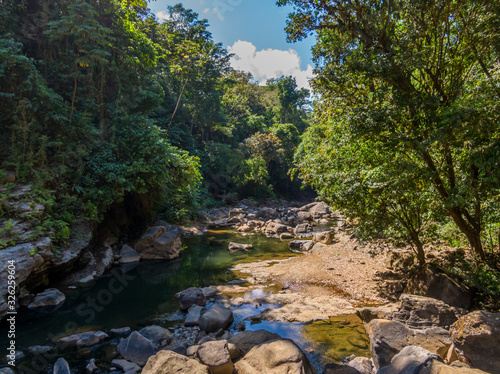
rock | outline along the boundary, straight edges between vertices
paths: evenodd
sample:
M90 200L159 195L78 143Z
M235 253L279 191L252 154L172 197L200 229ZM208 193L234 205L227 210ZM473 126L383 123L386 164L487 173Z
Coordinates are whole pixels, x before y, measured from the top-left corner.
M15 373L11 368L7 367L2 367L4 368L0 368L0 374L15 374Z
M55 363L53 369L53 374L71 374L71 371L68 362L63 358L59 358Z
M176 294L175 296L180 299L180 307L181 311L188 311L193 305L204 306L206 305L206 298L204 294L203 295L203 290L199 288L191 287Z
M168 345L172 341L172 337L170 331L160 326L153 325L144 328L139 331L140 334L147 339L153 342L157 347L161 342L163 346Z
M403 323L412 328L442 327L448 329L461 316L466 314L465 310L447 305L442 301L436 299L415 295L403 294L400 298L400 307L392 314L392 319Z
M315 243L311 240L294 240L289 243L289 247L292 252L301 253L310 251L313 247Z
M52 244L51 239L48 237L45 237L38 239L35 244L35 246L37 249L37 254L39 254L45 261L50 260L53 256L53 254L51 250Z
M356 311L357 316L364 322L367 323L374 319L384 319L391 320L393 313L398 310L398 306L395 304L389 304L384 306L376 307L368 307L358 308Z
M362 374L372 374L373 368L373 362L371 359L364 357L355 357L354 359L350 361L348 365L359 371Z
M449 366L441 362L436 360L432 360L427 362L422 368L418 374L489 374L479 369L473 369L466 367L453 366Z
M181 237L177 229L169 230L163 226L157 226L148 228L138 241L134 249L141 254L143 260L163 259L166 260L174 259L180 257L180 253L182 249Z
M500 313L492 313L485 311L475 311L460 318L452 326L450 330L455 348L460 356L464 357L474 367L493 374L500 374Z
M218 341L213 341L204 343L198 348L197 355L201 363L209 367L211 374L232 374L233 370L233 364L229 352L227 345L227 341L223 340Z
M233 321L233 314L231 310L220 305L214 305L213 307L202 315L199 322L200 329L208 333L218 331L222 329L226 330Z
M321 243L326 244L328 245L332 243L335 237L335 231L331 230L327 231L325 231L316 233L313 237L313 242L316 243Z
M188 314L184 322L185 326L194 326L199 325L199 323L202 313L204 310L203 306L193 305L189 310Z
M264 373L273 374L285 373L288 374L312 374L316 372L305 355L293 341L286 339L279 339L273 341L267 342L252 348L241 360L237 362L235 366L239 374L260 374Z
M53 347L49 346L42 346L36 345L28 348L28 350L31 354L36 355L41 355L49 352L53 350Z
M253 248L254 247L250 244L243 244L232 242L230 242L228 248L231 252L242 250L247 251Z
M362 374L357 369L352 367L348 365L342 365L333 363L329 363L331 364L326 365L325 370L324 368L323 374Z
M331 211L331 209L329 205L323 202L319 202L315 203L309 204L310 207L309 207L308 211L316 217L321 216L329 215ZM301 210L305 208L306 207L302 207Z
M141 371L141 367L134 363L132 363L126 360L120 359L115 359L111 361L112 365L120 369L125 373L137 373Z
M85 369L86 371L86 373L91 374L97 372L99 369L95 362L95 359L91 359L89 363L87 365Z
M187 348L186 353L187 356L195 356L200 346L201 345L195 345Z
M405 293L412 294L417 294L441 300L447 304L455 307L467 309L472 305L472 292L464 285L459 284L445 274L440 274L428 269L426 271L421 273L409 280Z
M405 347L412 345L417 345L443 356L445 355L449 347L452 343L450 334L448 331L438 327L433 327L422 330L414 330L397 321L375 319L365 325L366 330L369 336L372 356L374 364L377 369L390 364L393 357Z
M210 374L208 367L199 363L198 361L178 354L172 351L167 351L163 350L150 358L147 363L142 372L142 374Z
M274 208L264 207L257 212L255 218L259 219L268 220L276 218L279 216L279 212L275 209Z
M388 269L395 270L404 270L410 268L414 263L415 259L415 255L412 251L406 250L392 250L386 253L385 265Z
M61 307L64 302L66 298L64 294L60 291L54 288L50 288L36 295L33 301L28 305L28 309L33 310L47 310L54 311Z
M312 226L310 224L306 223L303 223L298 225L293 229L294 234L301 234L309 232L312 230Z
M244 214L245 214L245 210L241 208L236 208L229 210L228 217L231 218L235 217L239 217Z
M235 344L231 343L228 343L227 346L231 359L238 359L241 355L240 351Z
M111 329L110 332L112 333L121 335L122 334L126 334L131 331L130 327L122 327L124 328Z
M68 346L72 346L77 348L88 347L92 346L97 344L103 340L109 337L107 334L101 331L96 332L92 331L82 333L73 335L59 339L58 342Z
M286 240L293 239L293 234L287 232L285 233L280 234L280 240Z
M312 221L313 219L313 215L311 213L307 212L304 212L301 211L297 212L297 217L299 221Z
M125 244L122 248L120 252L120 257L119 262L122 263L129 263L136 262L140 261L141 257L141 254L136 251L131 247L129 245Z
M418 346L406 346L403 350L393 357L389 366L386 366L380 369L377 374L419 374L421 369L425 366L427 362L434 360L440 361L441 359L438 355Z
M234 344L240 352L242 356L246 355L253 347L273 340L282 338L277 334L264 330L257 330L255 331L246 331L240 332L234 336L229 338L227 342Z
M155 354L155 349L152 342L148 339L144 337L138 332L134 331L127 339L121 339L117 349L120 354L127 360L142 366L147 362L149 358Z
M254 228L248 225L249 224L245 224L241 226L236 230L239 232L251 232L253 229Z

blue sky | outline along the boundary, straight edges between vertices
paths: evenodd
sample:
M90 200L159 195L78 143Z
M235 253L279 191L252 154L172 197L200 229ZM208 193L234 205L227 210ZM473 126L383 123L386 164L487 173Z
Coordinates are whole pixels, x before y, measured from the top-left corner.
M168 0L157 0L150 3L150 7L160 19L166 15L167 6L181 2L187 8L192 9L199 14L200 19L206 18L210 25L209 29L213 36L214 41L220 42L232 53L236 55L231 61L233 67L251 72L256 80L263 82L268 79L277 77L281 75L294 75L300 87L307 87L307 78L312 75L311 47L315 39L311 37L299 43L287 43L284 29L289 8L279 7L275 4L276 0L186 0L182 1Z

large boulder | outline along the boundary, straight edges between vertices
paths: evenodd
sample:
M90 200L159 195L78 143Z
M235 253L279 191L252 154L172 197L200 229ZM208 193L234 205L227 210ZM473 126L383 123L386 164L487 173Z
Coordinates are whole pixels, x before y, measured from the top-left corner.
M220 331L218 330L222 329L227 329L234 319L232 311L225 307L221 305L216 304L202 315L199 321L199 326L201 330L207 332L207 333Z
M377 369L390 364L393 357L407 346L413 345L420 346L442 357L444 357L452 343L450 334L448 331L438 327L433 327L420 330L411 329L400 322L379 319L375 319L366 324L365 327L370 339L370 343L372 358Z
M257 330L255 331L243 331L229 338L228 342L235 345L240 352L242 356L249 352L253 347L264 343L273 340L282 338L277 334L264 330Z
M311 250L314 246L314 242L311 240L294 240L289 243L289 247L292 252L301 253L307 252Z
M153 260L160 259L168 260L180 257L180 254L182 249L181 236L178 229L167 230L167 228L163 226L155 226L147 229L145 233L141 236L134 249L139 252L144 260Z
M200 288L191 287L178 293L175 295L180 301L180 307L181 311L188 311L193 305L204 306L206 305L206 298L203 292Z
M376 374L419 374L422 368L430 361L436 360L441 361L441 359L438 355L418 346L407 346L392 358L390 365L383 367Z
M445 274L435 272L429 269L428 269L409 280L405 292L409 294L416 294L441 300L447 304L455 307L467 309L471 306L473 293L467 286L460 284Z
M63 305L66 299L65 294L58 290L54 288L50 288L36 295L32 302L28 305L28 309L32 310L45 311L54 311Z
M331 230L327 230L329 231L324 231L316 233L313 237L314 244L315 243L319 243L326 244L328 245L332 243L335 237L335 231Z
M128 263L139 262L141 258L141 254L139 253L131 247L129 245L125 244L122 248L120 252L120 257L119 262L123 264Z
M160 345L165 346L169 344L172 340L171 334L168 329L156 325L152 325L139 330L139 333L144 337L152 342L156 346Z
M103 340L108 338L109 336L105 333L101 331L93 332L95 331L91 331L73 335L59 339L58 341L64 345L79 348L85 347L89 347L97 344Z
M195 360L171 351L164 350L149 358L149 359L141 374L210 374L209 368Z
M306 223L301 223L295 227L293 231L295 235L299 234L303 234L311 231L312 230L312 226L310 224Z
M134 331L129 337L125 339L121 339L118 345L118 351L126 360L137 364L141 366L145 365L149 358L155 354L156 350L151 341L143 336L139 332Z
M431 327L441 327L448 329L458 318L466 313L465 310L447 305L442 301L436 299L415 295L403 294L400 298L400 305L397 311L392 312L392 319L403 323L409 327L419 329Z
M209 341L204 343L200 345L197 351L197 355L201 363L209 367L211 374L232 374L233 370L233 365L230 354L228 349L228 345L227 341L223 340L217 341Z
M483 370L492 374L500 374L500 313L492 313L484 311L475 311L460 318L452 325L451 330L453 342L458 353L470 363L475 368Z
M239 361L235 365L239 374L260 374L264 373L271 374L312 374L316 372L305 355L293 341L286 339L279 339L273 341L267 342L253 348Z
M315 203L312 204L315 204L311 206L308 211L316 217L319 217L329 215L331 211L331 209L329 205L323 202L319 202Z

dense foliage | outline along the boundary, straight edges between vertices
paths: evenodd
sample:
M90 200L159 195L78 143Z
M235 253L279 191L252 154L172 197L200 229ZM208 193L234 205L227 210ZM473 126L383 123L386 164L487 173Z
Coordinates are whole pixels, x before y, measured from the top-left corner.
M398 236L415 246L422 266L425 259L423 249L425 240L453 231L467 241L476 259L483 261L491 254L498 253L500 228L498 217L500 177L500 120L499 10L498 2L457 0L411 1L405 0L389 2L376 0L348 1L280 0L279 5L291 5L296 9L290 16L287 29L290 40L299 40L314 32L318 36L314 51L317 76L312 84L321 96L321 103L317 106L313 125L308 130L296 158L299 176L361 225L360 229L375 235Z
M228 52L212 39L206 20L199 20L197 14L178 5L169 8L170 16L160 23L148 8L146 0L5 0L0 2L0 133L3 141L0 151L0 179L13 172L19 182L34 185L32 200L46 205L48 212L37 224L49 233L64 231L79 217L95 222L101 222L106 214L121 204L148 219L156 211L171 219L182 219L194 214L201 204L215 204L227 196L261 197L298 191L298 185L286 176L292 161L291 153L299 142L297 128L304 130L307 124L307 90L298 90L294 78L284 77L265 87L253 83L250 76L230 69ZM9 218L8 207L1 205L3 219ZM4 201L10 197L8 188L0 197Z

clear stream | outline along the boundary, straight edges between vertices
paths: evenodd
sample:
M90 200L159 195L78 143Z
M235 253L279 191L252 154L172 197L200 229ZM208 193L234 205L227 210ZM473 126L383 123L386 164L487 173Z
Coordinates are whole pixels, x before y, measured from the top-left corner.
M22 307L17 315L16 330L16 349L26 352L28 347L36 345L51 345L52 339L85 331L106 331L116 328L129 327L133 330L152 324L162 324L152 321L164 320L167 327L179 322L178 302L174 294L189 287L203 287L237 282L237 276L229 269L239 263L273 259L284 259L295 255L288 250L288 243L261 235L245 237L228 230L214 230L199 236L183 239L184 250L180 259L172 261L148 261L114 267L89 287L74 289L62 289L67 299L61 308L51 314L39 314ZM355 316L340 316L330 320L307 324L264 321L256 324L247 323L247 330L266 329L293 340L306 351L310 360L318 369L327 363L340 360L352 354L369 356L369 344L362 322ZM110 342L73 352L59 352L33 357L28 354L26 358L18 362L18 371L27 373L49 372L50 366L59 357L64 356L76 372L81 372L90 358L111 360L116 350ZM233 310L236 323L251 315L260 313L264 309L277 306L264 305L256 307L251 304L247 304ZM247 252L230 253L227 248L230 241L253 244L253 249ZM4 319L1 326L0 346L7 347L7 325ZM6 350L1 354L4 361Z

